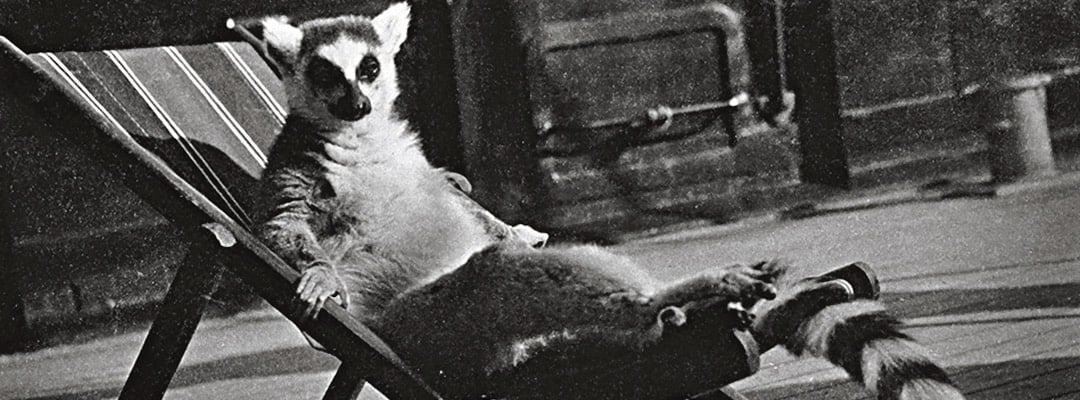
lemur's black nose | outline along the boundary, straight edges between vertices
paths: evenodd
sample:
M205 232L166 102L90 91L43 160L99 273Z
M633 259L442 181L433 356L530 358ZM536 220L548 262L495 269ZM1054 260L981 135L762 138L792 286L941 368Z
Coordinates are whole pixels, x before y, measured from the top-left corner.
M348 121L357 121L368 115L372 110L370 100L357 88L350 88L350 90L330 107L330 112L336 117Z
M370 102L365 99L363 101L342 106L336 108L340 109L333 113L340 119L348 121L357 121L368 115L371 111L371 107Z

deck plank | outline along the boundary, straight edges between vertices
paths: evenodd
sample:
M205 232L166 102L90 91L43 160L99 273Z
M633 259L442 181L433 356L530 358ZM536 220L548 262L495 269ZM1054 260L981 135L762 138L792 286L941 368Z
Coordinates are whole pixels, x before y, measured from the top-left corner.
M1074 357L1066 359L1038 360L1033 362L1027 361L1020 361L1003 365L997 365L978 377L981 383L994 382L992 386L968 392L968 398L972 400L979 399L1025 399L1038 400L1056 398L1075 398L1080 397L1080 361Z

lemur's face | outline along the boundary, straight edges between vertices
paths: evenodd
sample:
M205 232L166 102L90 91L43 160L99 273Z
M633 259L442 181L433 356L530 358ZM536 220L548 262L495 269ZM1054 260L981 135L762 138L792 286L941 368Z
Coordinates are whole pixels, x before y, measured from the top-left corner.
M385 77L380 78L381 63L377 55L366 43L354 40L343 35L334 43L319 46L314 54L306 62L303 69L303 79L310 94L326 107L330 114L340 119L348 121L357 121L371 112L373 102L365 93L374 94L378 91L375 85L376 80L384 81Z
M358 122L366 118L388 116L392 111L393 103L399 93L394 58L405 38L409 17L409 7L404 3L398 3L371 19L365 17L349 16L309 21L297 27L275 20L264 20L264 33L270 53L283 75L291 109L317 121L344 123Z

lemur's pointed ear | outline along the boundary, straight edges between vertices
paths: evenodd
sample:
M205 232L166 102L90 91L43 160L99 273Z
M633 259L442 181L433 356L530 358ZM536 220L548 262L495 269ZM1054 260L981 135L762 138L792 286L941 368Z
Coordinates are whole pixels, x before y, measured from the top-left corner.
M292 67L295 63L300 50L303 37L303 32L298 28L288 23L284 17L270 17L262 19L263 37L267 46L267 52L280 71L291 71Z
M373 18L372 23L380 38L389 49L395 53L399 50L406 38L410 17L410 6L404 2L399 2L391 5L384 11Z

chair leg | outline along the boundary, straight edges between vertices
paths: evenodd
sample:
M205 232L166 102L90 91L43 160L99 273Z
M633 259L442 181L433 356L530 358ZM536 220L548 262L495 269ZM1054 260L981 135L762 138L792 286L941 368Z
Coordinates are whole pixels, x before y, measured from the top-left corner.
M178 367L202 315L204 309L221 279L223 269L209 257L213 252L194 244L179 268L120 395L118 400L140 400L161 399Z
M14 255L14 241L11 224L15 221L11 216L12 209L10 201L13 190L10 172L5 166L0 165L0 321L5 321L7 327L0 329L0 353L5 353L21 350L26 343L27 327L19 293L19 285L23 283L18 276L23 271L17 271Z
M322 400L353 400L357 398L366 383L361 370L354 365L348 362L343 362L339 367L332 380Z

